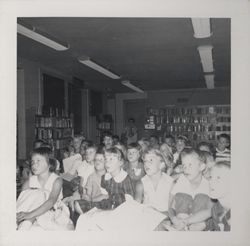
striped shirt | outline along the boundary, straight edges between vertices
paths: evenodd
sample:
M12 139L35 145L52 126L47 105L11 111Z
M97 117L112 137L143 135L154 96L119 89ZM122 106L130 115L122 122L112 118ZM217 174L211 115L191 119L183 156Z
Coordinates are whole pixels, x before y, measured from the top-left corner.
M225 150L224 151L220 151L217 147L216 149L215 158L215 162L226 161L230 162L231 160L231 153L229 149L225 148Z

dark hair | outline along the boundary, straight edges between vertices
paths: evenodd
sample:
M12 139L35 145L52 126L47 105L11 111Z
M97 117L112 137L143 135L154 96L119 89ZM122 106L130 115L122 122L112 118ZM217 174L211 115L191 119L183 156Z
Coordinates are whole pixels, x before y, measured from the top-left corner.
M157 142L158 143L159 143L159 139L157 135L151 135L150 138L152 138L156 140Z
M100 154L104 155L105 151L104 152L103 146L98 146L96 152L96 154Z
M118 156L121 160L125 160L124 154L123 153L119 148L115 147L111 147L111 148L105 150L105 153L109 153L118 155Z
M179 135L177 138L177 140L180 140L184 142L185 144L186 146L188 142L188 138L187 137L183 135Z
M118 139L119 141L119 136L117 135L113 135L112 138L114 139Z
M131 117L131 118L128 119L128 122L133 121L131 122L135 123L135 119Z
M197 147L197 149L200 149L201 146L204 146L208 148L210 153L213 153L213 149L211 144L207 142L200 142Z
M97 150L97 146L92 142L93 143L88 143L90 144L86 145L86 149L85 147L86 150L92 148L96 150Z
M202 160L202 162L206 164L209 159L210 158L214 159L213 154L211 152L200 150L198 150L199 155L201 160Z
M55 158L51 158L51 154L52 154L51 148L47 147L43 146L45 147L41 147L36 149L31 152L31 156L32 156L37 154L42 156L45 157L46 161L50 167L49 166L49 171L52 172L54 172L56 169L57 164L57 160Z
M130 149L138 149L136 150L141 151L141 146L136 142L134 142L127 145L127 150Z
M221 139L219 138L225 138L229 143L230 141L230 136L227 134L223 133L217 136L217 140Z
M168 138L172 139L174 142L175 140L174 136L170 134L166 134L165 137L165 139Z
M109 131L105 131L103 134L103 140L105 137L109 137L113 139L113 136L111 132Z

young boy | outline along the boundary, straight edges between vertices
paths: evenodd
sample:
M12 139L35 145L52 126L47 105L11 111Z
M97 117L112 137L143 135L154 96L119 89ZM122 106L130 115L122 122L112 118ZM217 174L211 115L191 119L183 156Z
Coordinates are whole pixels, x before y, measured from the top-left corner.
M155 135L151 135L149 139L149 148L159 149L159 140L158 136Z
M172 154L174 153L175 145L175 140L173 136L171 135L164 134L164 141L167 145L168 146L171 153Z
M105 132L103 136L104 151L110 149L112 146L113 148L114 143L113 142L113 135L109 132Z
M176 144L176 151L173 155L173 161L176 167L177 166L181 164L180 158L180 154L182 150L186 147L188 140L185 136L180 135L180 136L177 137Z
M73 204L75 199L80 199L80 195L82 192L87 182L88 177L94 172L94 160L97 149L97 147L93 144L94 145L89 145L86 150L86 159L81 162L81 165L76 166L76 167L72 172L71 174L75 176L80 177L80 181L79 183L78 179L74 179L70 182L72 183L73 180L77 184L72 184L77 188L72 196L68 197L65 198L64 201L66 204L68 203L72 209L73 210L74 210L74 206Z
M99 202L101 201L108 198L108 195L106 191L105 193L101 187L101 180L102 176L106 173L105 166L105 161L104 154L103 150L99 149L96 153L94 162L95 172L91 174L88 178L87 183L85 187L84 192L81 198L81 200L75 201L75 211L80 214L82 214L90 209L95 206L95 207L102 208L102 203Z
M217 199L218 201L212 208L212 219L208 221L208 230L215 231L230 231L231 227L230 216L231 218L230 212L231 214L230 207L231 209L230 202L230 163L225 161L214 164L216 165L211 169L209 185L210 185L210 197L213 199Z
M144 153L143 158L144 166L146 174L136 185L136 191L135 200L141 203L151 206L161 212L167 212L168 210L170 189L171 189L173 183L173 179L162 171L165 166L164 159L160 151L156 149L150 149Z
M140 159L141 157L141 152L140 154L141 149L140 145L137 143L132 143L128 145L127 150L127 159L128 161L126 166L125 169L130 177L134 184L139 180L145 175L143 164Z
M173 225L173 228L177 230L204 230L206 227L205 221L211 217L211 211L212 203L210 202L209 191L209 184L207 180L202 176L202 173L205 168L205 164L200 156L199 151L190 148L188 149L184 149L181 153L183 172L178 179L171 192L170 198L170 202L169 217Z
M230 138L228 134L220 134L217 138L217 146L215 156L215 161L217 162L222 161L226 161L230 162L231 156L230 150L228 148L230 144Z

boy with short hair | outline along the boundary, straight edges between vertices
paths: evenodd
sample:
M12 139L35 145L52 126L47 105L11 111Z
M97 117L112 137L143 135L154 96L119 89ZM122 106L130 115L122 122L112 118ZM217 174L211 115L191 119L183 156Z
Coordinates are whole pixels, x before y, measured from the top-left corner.
M215 231L230 231L231 227L230 216L231 218L230 193L230 163L225 161L219 162L215 164L211 170L209 183L210 187L210 198L218 200L212 208L212 219L209 220L207 224L208 230Z
M230 144L230 136L227 134L220 134L217 138L217 145L215 155L215 161L218 162L222 161L226 161L230 162L231 158L231 154L229 149L228 148Z
M112 136L111 132L108 132L108 131L104 133L103 137L104 151L109 149L113 147L114 146L113 139L113 134Z
M172 154L174 153L175 147L175 140L173 136L169 134L165 134L164 139L164 141L167 145L168 146L171 153Z
M207 180L203 177L202 173L205 168L205 164L200 156L199 151L190 148L188 149L184 149L181 153L183 172L178 179L174 186L170 194L170 202L169 217L172 223L172 228L176 230L204 230L206 227L205 221L211 217L211 211L212 203L210 202L209 191L209 184ZM165 228L169 229L168 227Z
M159 149L160 145L159 147L159 139L157 135L151 135L149 139L149 148L158 149Z

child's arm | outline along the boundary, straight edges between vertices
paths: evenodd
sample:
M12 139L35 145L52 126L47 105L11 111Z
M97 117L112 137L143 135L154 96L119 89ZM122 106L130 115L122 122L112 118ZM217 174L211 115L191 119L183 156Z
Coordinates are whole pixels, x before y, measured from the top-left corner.
M140 179L136 184L135 189L135 200L140 203L144 202L143 201L144 191L143 185Z
M124 193L126 195L128 195L132 197L133 200L135 196L134 188L133 184L130 178L129 177L123 185Z
M25 181L22 186L22 191L23 191L29 188L29 179Z
M212 209L213 203L210 201L209 200L208 209L205 209L198 212L189 216L188 218L184 219L184 222L188 225L194 224L196 223L203 222L210 218L212 216L211 211L211 207Z
M45 213L53 207L57 200L62 188L62 180L61 178L57 178L54 183L53 186L52 190L49 197L47 201L42 204L41 206L34 210L30 212L21 212L17 214L17 221L20 222L24 220L32 220L37 217Z

